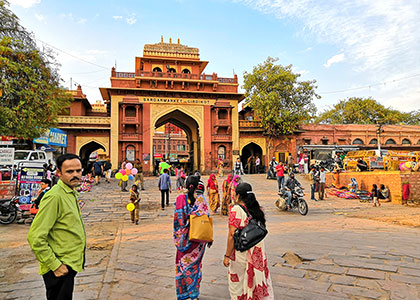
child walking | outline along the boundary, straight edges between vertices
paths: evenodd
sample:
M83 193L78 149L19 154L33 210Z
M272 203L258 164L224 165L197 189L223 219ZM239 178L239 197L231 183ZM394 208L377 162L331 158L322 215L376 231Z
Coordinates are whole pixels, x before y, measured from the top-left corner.
M137 225L138 225L139 221L139 208L140 196L137 185L133 185L131 189L130 190L130 201L134 204L135 208L130 212L131 216L131 221Z
M376 184L373 184L373 187L371 193L371 198L373 201L373 205L374 207L379 206L380 206L379 199L379 192Z

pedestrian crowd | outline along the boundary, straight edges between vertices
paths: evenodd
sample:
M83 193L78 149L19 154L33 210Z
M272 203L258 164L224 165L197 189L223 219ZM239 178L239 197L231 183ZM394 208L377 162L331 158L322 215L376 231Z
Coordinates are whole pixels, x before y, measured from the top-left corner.
M224 266L228 268L229 291L232 299L256 299L273 300L274 296L264 243L266 219L263 211L250 184L241 181L240 174L229 174L222 184L223 197L219 196L219 184L215 174L211 174L205 186L198 171L186 176L182 166L175 168L176 184L178 195L175 202L173 234L176 251L175 263L176 267L175 278L177 299L199 299L202 276L202 262L206 248L210 248L213 244L212 215L219 213L223 216L227 216L228 234L226 251L222 258ZM39 263L39 271L45 283L47 299L72 299L75 276L85 268L86 236L76 188L82 181L82 163L79 157L73 154L64 154L57 159L57 174L60 178L57 184L50 188L51 183L48 179L42 180L42 190L36 203L38 210L28 234L28 241ZM139 221L139 204L141 200L140 190L144 189L143 183L142 164L138 159L132 167L138 170L135 182L129 191L130 220L137 225ZM169 196L172 191L171 174L171 166L165 161L159 168L158 188L161 193L161 206L164 210L170 203ZM91 171L95 178L96 184L100 184L101 178L105 171L106 182L110 177L107 172L111 173L111 167L96 160ZM237 236L244 230L259 230L263 233L244 247L239 244ZM121 191L127 190L127 180L120 179ZM201 226L205 221L212 226L210 231ZM121 165L122 171L130 163L125 159ZM194 237L196 234L210 236L206 238ZM195 218L201 221L194 222Z

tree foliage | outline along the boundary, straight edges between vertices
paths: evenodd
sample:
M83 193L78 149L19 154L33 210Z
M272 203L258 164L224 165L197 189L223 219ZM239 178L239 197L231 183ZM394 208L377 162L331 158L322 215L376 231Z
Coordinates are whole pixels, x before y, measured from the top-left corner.
M341 100L332 108L321 113L317 119L317 122L331 124L399 124L418 125L420 120L420 111L415 111L408 113L401 112L392 108L388 108L371 98L361 98L353 97L345 100Z
M244 72L244 83L243 87L246 91L245 95L247 104L253 109L256 115L261 121L261 125L264 129L266 134L273 136L293 133L297 126L313 118L316 112L316 108L312 101L313 98L320 98L315 92L315 81L299 81L300 74L292 73L292 65L284 66L275 64L278 59L268 57L265 62L254 67L252 73Z
M45 130L56 125L58 113L69 104L69 96L60 85L60 78L58 74L58 67L50 50L46 49L39 50L33 37L19 23L19 19L8 9L6 1L0 0L0 121L0 135L8 135L27 138L33 138L41 136Z

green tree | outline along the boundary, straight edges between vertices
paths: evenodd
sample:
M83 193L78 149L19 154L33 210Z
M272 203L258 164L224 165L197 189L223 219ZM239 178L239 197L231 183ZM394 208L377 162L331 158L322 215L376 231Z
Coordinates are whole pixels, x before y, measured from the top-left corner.
M353 97L343 100L341 100L330 109L325 111L318 116L317 121L321 123L334 124L378 124L376 123L385 124L412 124L416 123L416 113L404 113L394 109L388 108L371 98L363 98ZM419 115L417 112L417 122Z
M58 67L49 49L39 50L32 35L21 26L16 15L8 9L8 1L0 0L0 119L0 135L7 135L28 138L40 137L45 130L56 125L58 113L65 107L69 105L70 96L60 85L61 80L58 74Z
M245 95L247 104L253 109L256 115L261 121L261 125L264 129L267 135L274 136L293 133L297 126L312 119L316 113L316 108L312 101L315 98L321 98L315 92L315 81L299 81L300 74L293 73L291 65L285 66L274 64L279 60L268 57L265 62L254 67L252 73L244 72L244 83L243 87L246 91Z

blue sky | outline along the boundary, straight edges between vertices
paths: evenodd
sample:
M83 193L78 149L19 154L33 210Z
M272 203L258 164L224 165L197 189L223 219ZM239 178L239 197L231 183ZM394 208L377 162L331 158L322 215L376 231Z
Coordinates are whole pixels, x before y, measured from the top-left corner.
M134 72L134 56L142 56L144 44L158 43L162 34L166 43L171 36L174 43L179 37L182 44L199 48L201 59L210 62L205 71L209 74L215 72L221 77L232 77L234 71L241 80L244 71L252 71L253 66L263 62L268 56L277 57L282 65L292 64L295 72L302 74L302 80L317 80L317 93L323 97L314 103L321 111L348 97L372 97L385 105L404 111L420 109L420 6L418 0L336 0L332 1L300 0L229 0L97 1L10 0L11 10L21 19L21 24L34 33L40 44L44 42L57 48L56 52L64 85L70 88L70 80L81 85L91 103L101 99L98 88L110 86L109 77L111 68L116 62L118 71Z

